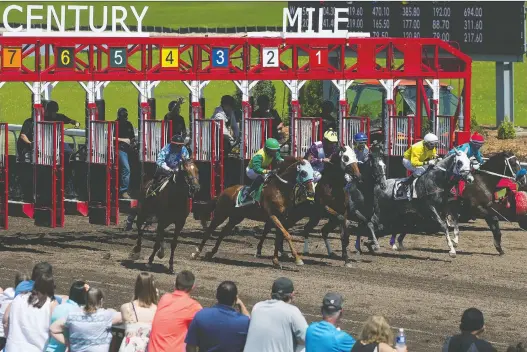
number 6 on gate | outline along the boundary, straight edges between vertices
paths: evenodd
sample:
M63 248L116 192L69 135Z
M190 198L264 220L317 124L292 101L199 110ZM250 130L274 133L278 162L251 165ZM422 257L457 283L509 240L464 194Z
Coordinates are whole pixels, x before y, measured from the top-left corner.
M56 63L57 68L73 68L75 65L75 59L74 48L72 47L58 47L57 50L57 54L55 59Z

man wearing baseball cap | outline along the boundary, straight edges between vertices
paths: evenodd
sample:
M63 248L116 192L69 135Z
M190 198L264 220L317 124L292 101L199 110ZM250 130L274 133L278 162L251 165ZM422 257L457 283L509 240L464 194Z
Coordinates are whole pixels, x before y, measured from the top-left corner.
M323 321L312 323L307 330L306 335L306 352L314 352L318 351L333 352L346 352L350 351L355 343L355 339L347 333L339 330L338 326L342 317L342 311L343 299L340 294L330 292L325 295L323 299L321 310Z
M481 334L485 331L485 326L483 314L478 308L470 308L465 310L462 316L460 326L461 334L453 336L447 339L442 350L444 352L467 352L471 351L476 352L498 352L489 342L479 338Z
M252 310L247 340L245 345L244 352L289 352L297 350L298 343L304 344L306 331L308 324L299 309L292 304L294 296L294 288L293 283L289 278L281 277L274 281L272 288L272 292L271 299L257 303Z

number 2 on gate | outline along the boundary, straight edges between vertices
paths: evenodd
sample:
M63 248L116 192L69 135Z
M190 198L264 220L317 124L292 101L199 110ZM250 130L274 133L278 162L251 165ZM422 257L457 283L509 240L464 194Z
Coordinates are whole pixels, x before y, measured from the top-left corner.
M179 52L178 48L162 48L161 53L161 66L165 68L178 68L179 66Z

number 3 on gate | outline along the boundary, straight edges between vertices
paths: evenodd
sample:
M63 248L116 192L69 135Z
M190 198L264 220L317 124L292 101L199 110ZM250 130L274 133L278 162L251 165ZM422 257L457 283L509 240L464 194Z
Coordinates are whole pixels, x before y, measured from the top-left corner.
M215 67L228 67L229 57L229 49L227 48L212 48L212 66Z
M162 48L161 53L161 66L165 68L178 68L179 66L179 52L178 48L173 48L165 47L167 48Z

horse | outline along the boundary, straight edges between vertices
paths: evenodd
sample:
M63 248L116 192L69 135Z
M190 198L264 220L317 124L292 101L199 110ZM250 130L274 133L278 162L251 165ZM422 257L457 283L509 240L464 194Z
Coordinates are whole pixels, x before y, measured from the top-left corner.
M315 204L305 202L288 210L287 218L282 223L287 230L301 219L307 216L310 220L305 226L302 234L305 238L303 255L308 254L308 238L309 234L318 223L322 217L323 213L328 213L331 218L336 217L342 224L341 230L346 232L346 220L344 212L344 194L343 190L345 183L344 175L346 170L357 179L360 178L360 174L355 153L351 148L341 147L338 153L333 154L329 163L326 163L322 176L316 186L315 195ZM267 235L270 231L272 227L272 222L267 222L257 247L256 257L261 256L262 247ZM323 230L322 235L330 258L336 257L331 250L328 239L329 231ZM338 209L332 201L336 197L342 200ZM282 239L278 233L277 238L281 250L282 248ZM344 241L344 234L340 237ZM325 192L330 194L325 196Z
M294 248L291 237L282 223L288 209L292 207L295 200L295 193L303 198L301 201L314 201L313 170L310 164L301 158L285 157L284 161L278 166L278 170L270 175L266 180L261 191L260 206L256 203L244 206L236 207L237 200L240 192L244 191L246 186L240 185L235 185L226 189L217 197L211 201L211 207L214 212L213 218L205 233L202 241L197 249L190 257L194 259L199 257L207 241L216 228L228 218L228 222L222 230L212 250L208 255L210 259L217 253L219 246L226 235L230 234L234 227L246 218L263 222L271 221L281 231L288 242L297 265L303 265L303 261ZM280 267L277 242L275 240L275 248L273 260L273 265ZM294 187L299 187L296 193Z
M459 242L459 214L466 214L473 215L485 219L489 227L493 234L494 241L494 245L500 256L505 253L501 245L501 231L499 227L499 222L500 218L507 220L515 220L507 214L504 218L500 204L494 203L494 193L496 190L499 182L503 179L508 179L521 184L525 184L525 178L523 175L518 181L517 176L521 167L515 155L510 152L501 152L489 158L476 172L474 176L474 183L466 185L461 195L459 193L456 198L450 200L448 212L451 218L454 229L454 237L453 242L457 246ZM402 233L397 240L400 248L404 248L403 241L406 234ZM390 243L394 249L399 249L395 244L395 235L393 235Z
M178 237L185 224L190 211L190 205L189 200L198 192L200 188L198 168L192 159L181 160L179 172L164 180L155 196L147 196L153 184L153 180L147 181L141 189L138 205L136 209L138 236L137 242L130 254L130 259L135 260L139 259L145 222L153 215L157 218L156 241L151 255L148 261L147 267L151 267L156 253L159 259L164 258L164 238L165 230L171 223L175 225L171 248L168 272L173 274L174 254L177 244Z
M445 234L450 256L455 258L456 252L449 234L449 230L446 222L440 214L444 214L447 208L450 189L461 180L471 184L474 179L471 173L471 162L465 153L457 151L438 162L435 166L431 165L421 176L414 181L413 186L409 187L409 194L402 199L396 198L397 191L401 184L402 179L388 179L384 190L379 184L375 189L374 195L378 203L377 216L384 229L385 234L401 233L416 225L414 218L410 214L416 215L416 219L422 219L426 225L431 220L431 225L439 226Z

